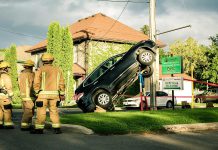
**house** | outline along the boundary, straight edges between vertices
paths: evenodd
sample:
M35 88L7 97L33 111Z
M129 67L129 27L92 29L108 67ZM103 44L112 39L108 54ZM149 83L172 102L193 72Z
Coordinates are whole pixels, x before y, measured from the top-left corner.
M101 13L99 13L86 18L81 19L69 26L69 28L73 38L74 48L74 64L73 68L74 72L74 78L77 79L77 84L81 83L80 77L83 77L87 75L89 71L89 55L92 54L96 47L103 50L108 50L109 45L107 44L113 43L113 47L117 48L118 47L123 44L132 44L138 42L142 40L148 40L149 38L148 36L132 28L131 28L124 24L105 15ZM44 40L37 44L32 47L28 50L26 52L30 53L35 58L35 62L38 64L40 58L42 53L46 52L47 40ZM157 41L158 47L164 47L165 45L161 41ZM78 73L79 70L83 72ZM80 76L77 75L80 74Z
M183 79L183 90L174 90L174 96L176 97L177 103L181 103L183 101L188 101L186 102L191 103L192 101L192 96L193 80L197 80L196 79L192 79L192 77L185 73L180 73L182 74L175 74L172 76L176 77L182 77ZM162 72L162 68L160 64L159 71L160 69L159 73L160 77L159 75L159 84L160 90L162 90L170 94L172 93L172 90L163 90L162 87L162 80L163 78L167 78L171 77L171 75L167 74L168 75L163 75Z

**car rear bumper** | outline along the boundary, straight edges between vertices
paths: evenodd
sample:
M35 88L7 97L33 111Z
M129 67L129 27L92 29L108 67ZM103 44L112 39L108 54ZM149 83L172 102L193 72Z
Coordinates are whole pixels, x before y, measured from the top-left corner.
M76 101L78 107L84 112L94 112L94 111L96 108L96 106L93 101L86 97L84 97L80 98L80 99Z
M123 102L123 106L126 107L140 107L140 104L133 102Z

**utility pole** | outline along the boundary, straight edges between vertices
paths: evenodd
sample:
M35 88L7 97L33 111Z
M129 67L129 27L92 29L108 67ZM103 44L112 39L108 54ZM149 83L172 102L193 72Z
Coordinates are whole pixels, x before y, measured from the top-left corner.
M157 109L156 106L156 88L157 88L156 86L158 85L157 82L159 78L159 51L160 50L156 49L156 53L154 63L152 64L154 69L153 76L152 74L150 85L150 106L151 110L155 110ZM156 23L155 19L156 9L156 0L150 0L149 7L150 5L149 10L149 18L150 34L150 39L154 41L155 43L156 41L156 36L155 38L156 32Z

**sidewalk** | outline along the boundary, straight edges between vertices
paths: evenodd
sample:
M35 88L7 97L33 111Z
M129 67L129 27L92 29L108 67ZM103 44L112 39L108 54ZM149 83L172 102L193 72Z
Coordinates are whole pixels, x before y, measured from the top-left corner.
M214 130L218 130L218 122L213 122L215 123L202 123L190 124L186 124L170 125L166 125L164 126L165 130L169 131L170 132L180 133L181 132L192 132L199 131Z

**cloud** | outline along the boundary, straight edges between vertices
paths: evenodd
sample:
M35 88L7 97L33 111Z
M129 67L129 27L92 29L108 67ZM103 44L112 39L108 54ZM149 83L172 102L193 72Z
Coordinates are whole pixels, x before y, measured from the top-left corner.
M214 36L217 32L218 34L218 28L217 30L216 25L218 22L218 16L216 11L208 9L203 12L203 13L198 9L186 9L180 5L176 6L172 3L170 4L165 2L165 6L161 6L167 8L167 13L161 15L157 17L157 29L162 32L168 30L180 27L187 25L192 25L192 27L191 28L183 29L169 33L159 36L159 38L166 42L168 44L170 44L176 40L184 40L188 38L188 37L192 37L197 40L200 42L198 43L209 45L210 41L208 40L209 36Z
M82 18L101 12L110 17L117 19L126 3L100 2L96 0L23 0L1 0L0 7L0 16L1 22L0 26L10 29L17 32L33 35L46 37L47 28L52 21L59 21L63 26L71 24ZM218 4L218 0L175 0L157 0L156 20L157 24L157 30L160 32L168 30L190 24L192 25L192 29L184 29L159 36L167 45L178 39L185 39L190 36L196 39L201 43L208 44L208 37L217 33L218 15L217 16L218 10L217 8ZM129 26L138 30L145 24L149 24L149 4L145 3L144 4L138 3L128 3L127 7L119 19L119 21ZM0 30L0 41L1 39L0 47L6 47L10 45L10 42L21 44L27 42L26 44L37 44L38 39L27 40L26 37L20 37L4 32Z

